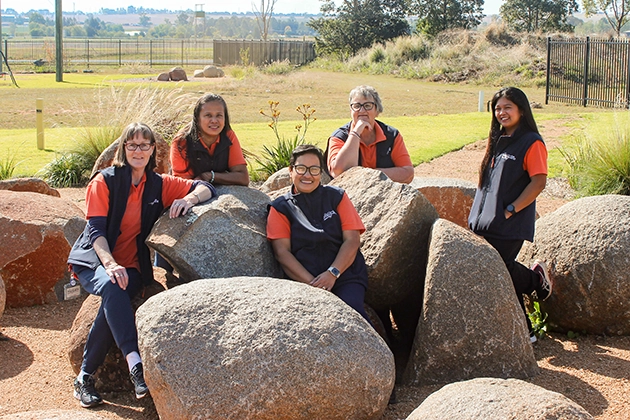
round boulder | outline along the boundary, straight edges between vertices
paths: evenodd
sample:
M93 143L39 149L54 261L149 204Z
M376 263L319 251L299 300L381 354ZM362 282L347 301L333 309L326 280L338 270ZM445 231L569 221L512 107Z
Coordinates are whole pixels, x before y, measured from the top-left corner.
M207 65L203 70L203 76L209 78L213 78L224 77L225 75L224 71L220 68L213 65Z
M361 316L333 294L298 282L260 277L236 277L230 278L197 280L166 291L149 299L137 312L139 343L145 370L145 377L161 419L223 419L227 418L290 419L380 419L385 409L395 380L393 356L386 344Z
M60 193L55 189L51 187L43 180L39 178L30 177L28 178L17 178L0 181L0 190L5 190L29 192L33 192L50 195L56 197L60 197Z
M534 243L525 245L518 258L525 264L530 264L537 259L547 262L550 276L554 286L553 293L547 301L541 303L541 308L549 314L548 321L561 331L584 331L589 334L630 335L630 260L628 252L630 248L630 196L604 195L582 198L571 202L537 220Z
M180 67L173 67L169 72L169 77L171 81L187 81L187 75L184 69Z
M6 288L6 306L11 307L21 307L57 301L54 288L58 282L67 282L69 278L67 259L71 246L82 231L85 225L84 213L75 205L69 201L49 195L31 192L17 192L0 190L0 272Z
M563 395L517 379L477 378L472 380L454 383L445 386L427 397L421 405L408 416L406 420L419 420L423 419L442 420L499 419L522 420L554 420L558 419L569 420L585 420L594 419L585 409Z

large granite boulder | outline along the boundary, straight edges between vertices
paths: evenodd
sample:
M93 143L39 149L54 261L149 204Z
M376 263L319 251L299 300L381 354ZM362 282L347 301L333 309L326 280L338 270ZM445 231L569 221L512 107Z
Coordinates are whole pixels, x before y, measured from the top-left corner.
M109 417L101 415L97 412L83 409L71 410L52 409L50 410L40 410L8 414L0 416L0 420L74 420L78 419L85 420L105 420Z
M48 195L31 192L17 192L0 190L0 274L4 280L6 291L6 303L8 307L19 307L52 302L57 299L53 287L59 282L69 281L69 275L66 262L72 245L85 226L84 214L77 206L66 200Z
M590 334L630 335L630 196L606 195L578 199L537 220L534 242L525 244L518 259L526 265L537 259L546 261L549 267L549 273L554 285L553 293L547 301L541 303L541 309L548 313L550 324L563 331L584 331Z
M266 238L267 205L271 202L266 195L258 190L240 186L221 186L217 188L218 197L191 208L189 216L172 219L165 213L154 226L147 240L148 245L163 256L177 271L182 279L189 280L204 278L235 277L243 275L281 277L282 272L273 254L270 244Z
M185 71L182 67L177 66L177 67L172 68L169 72L169 79L172 81L187 81L187 75Z
M455 223L460 226L467 228L468 224L468 218L476 190L476 185L468 181L451 178L439 178L415 177L410 185L415 188L424 195L435 208L440 218L448 220Z
M84 301L80 309L77 313L71 327L67 344L67 352L70 363L76 375L80 372L85 344L90 330L98 312L101 302L101 298L90 294ZM104 361L95 374L96 387L100 392L132 391L133 387L130 381L127 363L121 352L116 345L112 345ZM162 284L155 282L145 288L143 296L136 296L132 301L132 305L135 311L150 297L161 292L165 289Z
M507 268L497 252L486 241L452 222L439 219L432 228L422 311L417 328L411 356L403 381L417 385L445 383L485 376L527 378L539 372L530 342L525 318L516 296Z
M139 343L145 369L145 377L161 420L247 418L254 419L380 419L383 413L394 385L394 364L393 357L386 344L361 316L333 294L298 282L268 278L237 277L237 278L199 280L173 288L148 300L137 312Z
M0 277L0 318L2 317L6 304L6 290L4 282L1 276Z
M220 68L213 65L207 65L209 66L205 66L202 72L203 73L203 77L212 78L224 77L225 75L224 71Z
M368 269L369 285L366 295L366 302L376 309L384 309L401 302L410 296L416 296L422 293L427 256L429 232L432 224L438 217L436 210L424 196L411 186L392 181L380 171L361 167L354 167L334 179L330 184L344 189L356 208L366 228L366 232L361 235L361 251L365 258Z
M529 420L533 419L540 420L589 420L594 418L583 408L563 395L517 379L478 378L471 380L454 383L445 386L427 397L421 405L408 416L406 420L422 420L426 419L437 420Z
M161 174L168 174L170 171L170 147L159 133L154 132L157 150L156 151L156 167L154 171ZM94 164L90 177L92 177L96 172L112 165L121 138L118 138L109 146L104 150Z
M51 187L43 180L39 178L29 177L27 178L17 178L0 181L0 190L5 190L27 192L32 192L49 195L56 197L60 197L60 193L55 189Z

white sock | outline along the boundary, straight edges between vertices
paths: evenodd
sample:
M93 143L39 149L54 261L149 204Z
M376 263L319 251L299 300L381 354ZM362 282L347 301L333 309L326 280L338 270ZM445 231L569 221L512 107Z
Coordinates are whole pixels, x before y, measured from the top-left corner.
M81 370L78 375L77 380L80 382L78 383L83 383L83 379L85 375L91 376L92 375L88 373L82 370Z
M142 362L141 358L139 354L139 353L134 351L134 352L129 353L126 357L126 361L127 361L130 372L132 368L137 364Z

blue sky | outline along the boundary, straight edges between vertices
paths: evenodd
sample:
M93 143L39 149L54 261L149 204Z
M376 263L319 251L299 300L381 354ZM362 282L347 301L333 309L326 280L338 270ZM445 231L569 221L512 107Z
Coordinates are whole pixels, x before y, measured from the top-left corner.
M80 10L86 13L98 12L103 7L115 9L129 6L162 9L175 9L174 4L180 5L176 8L195 10L195 4L203 4L203 10L207 12L247 12L252 11L252 0L231 0L227 2L208 1L205 5L203 0L197 0L189 2L175 2L168 0L62 0L62 10L67 11L76 11ZM321 0L277 0L275 9L276 13L318 13L321 5ZM26 12L32 9L47 9L54 12L55 6L55 0L0 0L0 5L2 9L12 8L20 12ZM485 14L497 14L503 0L487 0L485 6ZM255 0L256 4L260 4L259 0Z

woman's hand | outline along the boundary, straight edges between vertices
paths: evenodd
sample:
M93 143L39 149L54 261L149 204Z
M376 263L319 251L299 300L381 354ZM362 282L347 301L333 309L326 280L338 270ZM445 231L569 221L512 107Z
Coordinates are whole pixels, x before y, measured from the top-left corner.
M333 288L336 281L336 277L329 271L325 271L313 279L310 283L314 287L329 291Z
M105 267L106 272L109 276L112 283L118 284L121 289L125 290L129 283L129 278L125 267L121 266L114 262Z
M373 127L368 119L359 118L356 123L352 124L351 131L354 131L361 136L362 135L364 130L368 130L368 132L373 130Z
M170 208L169 213L170 218L175 218L185 214L193 207L194 203L190 200L186 198L181 198L183 199L178 199L174 200Z

